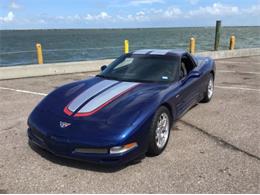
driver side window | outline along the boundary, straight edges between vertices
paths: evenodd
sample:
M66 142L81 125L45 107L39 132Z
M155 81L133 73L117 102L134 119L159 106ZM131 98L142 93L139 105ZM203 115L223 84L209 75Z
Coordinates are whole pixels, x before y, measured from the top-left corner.
M181 61L180 77L180 79L181 79L185 77L195 68L194 64L190 58L189 56L185 55L183 55Z
M184 63L182 62L181 61L181 66L180 75L180 79L181 79L187 75L187 71Z

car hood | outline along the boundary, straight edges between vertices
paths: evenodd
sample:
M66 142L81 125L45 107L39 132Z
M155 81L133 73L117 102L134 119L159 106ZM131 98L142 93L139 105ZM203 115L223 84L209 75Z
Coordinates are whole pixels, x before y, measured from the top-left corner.
M122 131L122 129L126 129L134 125L135 121L140 121L140 116L148 115L154 111L159 104L161 94L165 88L167 89L168 84L148 83L124 82L104 79L99 77L94 77L87 80L80 81L65 85L55 90L45 97L34 110L29 118L29 122L34 123L34 125L40 124L41 128L46 128L46 131L61 128L59 122L65 122L71 124L71 126L65 129L74 128L86 131L95 129L96 132L99 131L101 136L103 131L110 132L111 130L111 135L118 131Z

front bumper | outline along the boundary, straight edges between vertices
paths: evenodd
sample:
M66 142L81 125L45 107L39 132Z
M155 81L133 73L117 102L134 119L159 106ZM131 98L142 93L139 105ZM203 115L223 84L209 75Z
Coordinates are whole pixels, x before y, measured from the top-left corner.
M87 153L75 152L75 149L78 148L90 147L92 146L84 145L84 146L77 143L71 141L65 138L63 138L47 135L35 129L29 128L28 127L28 132L29 142L42 148L50 152L55 155L60 157L79 160L86 161L91 163L100 164L116 165L125 164L138 158L140 158L144 157L144 152L141 151L139 147L135 148L134 149L124 153L120 154L109 154L109 152L100 154L96 153Z

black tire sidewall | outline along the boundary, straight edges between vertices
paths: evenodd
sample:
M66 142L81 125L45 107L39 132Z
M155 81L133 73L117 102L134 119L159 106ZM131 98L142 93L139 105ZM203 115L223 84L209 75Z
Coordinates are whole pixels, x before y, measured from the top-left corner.
M210 73L208 79L208 80L204 94L204 98L203 98L202 102L206 103L210 101L212 98L214 94L214 78L212 73ZM211 97L208 96L208 86L211 79L212 79L213 85L213 93Z

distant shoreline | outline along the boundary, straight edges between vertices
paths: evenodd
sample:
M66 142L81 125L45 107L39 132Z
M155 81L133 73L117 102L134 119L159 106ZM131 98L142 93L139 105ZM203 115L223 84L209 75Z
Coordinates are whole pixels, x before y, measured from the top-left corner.
M186 27L153 27L129 28L62 28L54 29L56 28L46 29L42 29L38 28L32 29L0 29L0 31L31 31L38 30L47 31L54 30L52 31L59 30L130 30L147 29L171 29L188 28L215 28L215 26L199 26L191 27L193 26L188 26ZM239 28L256 27L260 27L260 26L223 26L223 28Z

